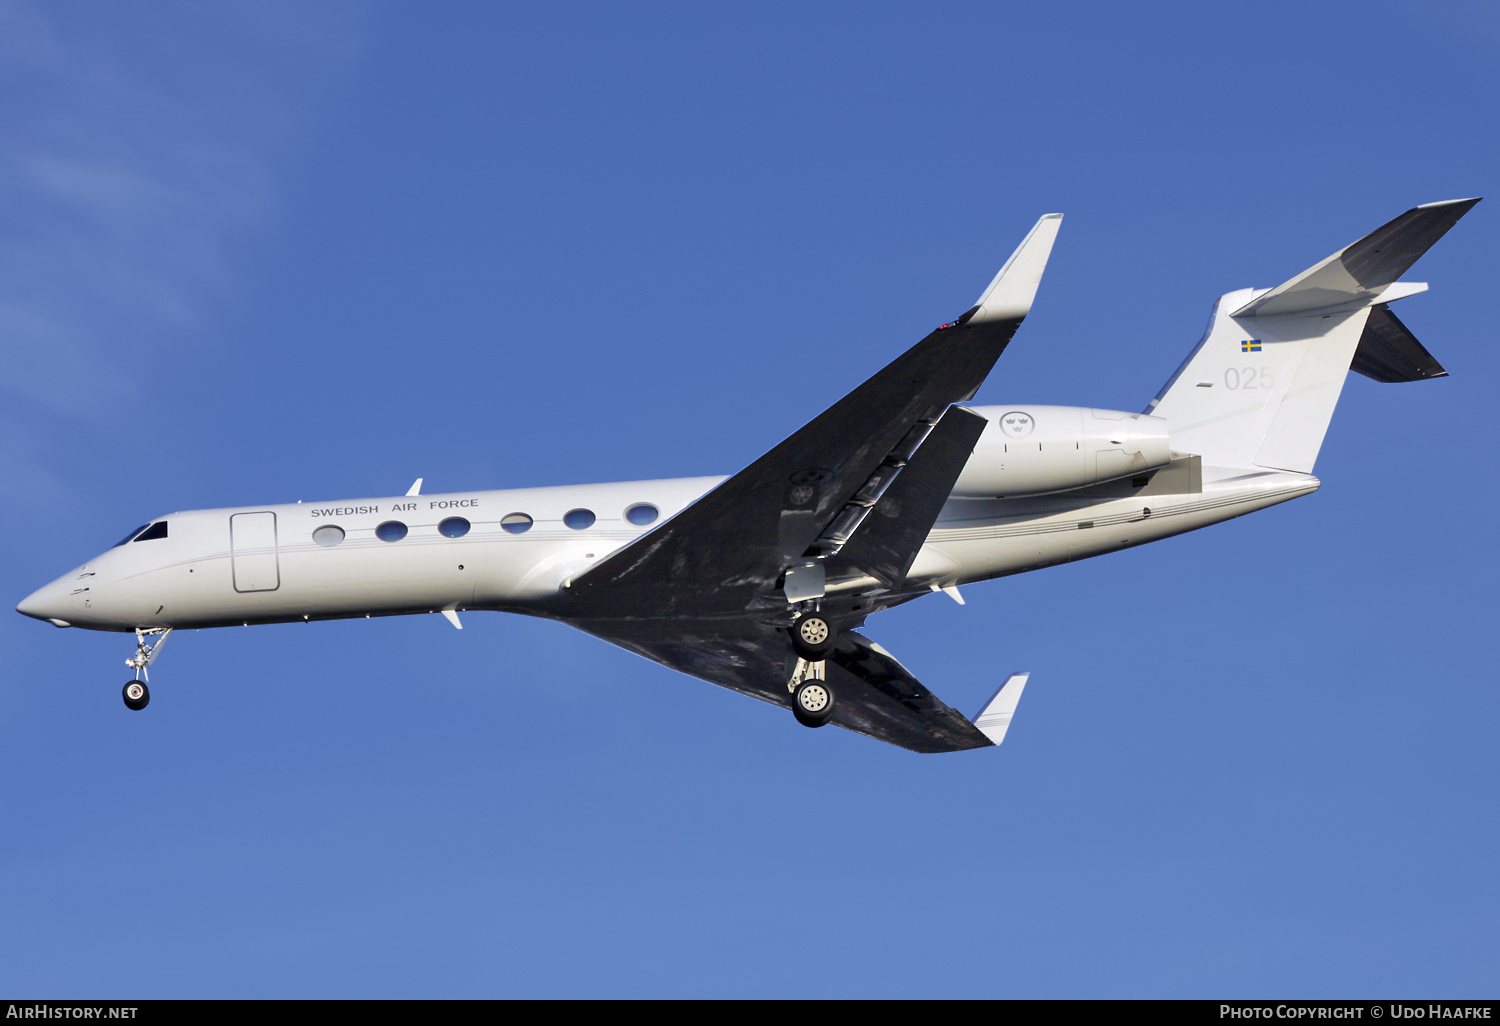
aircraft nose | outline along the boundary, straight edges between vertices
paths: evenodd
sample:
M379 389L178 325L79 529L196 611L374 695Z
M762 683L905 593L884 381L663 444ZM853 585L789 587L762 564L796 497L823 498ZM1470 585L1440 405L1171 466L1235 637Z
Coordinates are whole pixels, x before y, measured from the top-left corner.
M65 583L59 580L52 582L23 599L16 607L17 611L25 615L52 623L59 627L72 626L64 617L67 612L65 601L69 593Z

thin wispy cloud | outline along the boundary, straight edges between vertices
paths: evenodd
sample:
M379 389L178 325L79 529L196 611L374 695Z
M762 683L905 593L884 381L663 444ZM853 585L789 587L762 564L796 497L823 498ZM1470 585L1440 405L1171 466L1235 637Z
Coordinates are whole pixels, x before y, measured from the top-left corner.
M183 345L213 345L212 311L244 289L232 252L236 241L263 228L275 211L277 162L295 145L322 97L350 70L357 52L358 18L355 9L281 4L160 5L107 8L8 0L0 5L0 343L8 353L2 387L49 408L88 413L80 398L103 388L133 390L145 377L142 359Z

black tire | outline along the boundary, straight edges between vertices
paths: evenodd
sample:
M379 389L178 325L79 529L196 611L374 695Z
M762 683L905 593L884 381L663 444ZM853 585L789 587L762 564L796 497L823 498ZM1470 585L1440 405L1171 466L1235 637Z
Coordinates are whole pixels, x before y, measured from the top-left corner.
M136 712L142 710L149 704L150 699L149 688L144 682L132 680L127 683L122 690L122 696L126 707Z
M836 631L831 621L819 613L805 613L798 616L789 631L794 650L798 656L811 662L823 661L833 649L837 640Z
M793 713L799 723L811 728L821 727L832 719L836 708L835 692L825 680L805 680L794 692L792 698Z

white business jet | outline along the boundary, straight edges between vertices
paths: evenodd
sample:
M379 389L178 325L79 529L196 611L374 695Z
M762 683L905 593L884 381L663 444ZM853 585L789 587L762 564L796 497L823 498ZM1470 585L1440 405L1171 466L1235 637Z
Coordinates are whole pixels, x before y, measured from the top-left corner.
M1031 308L1062 217L1042 217L970 310L937 330L735 476L422 495L420 479L405 496L178 512L135 528L118 544L23 599L19 612L61 626L136 634L124 704L138 711L148 704L147 669L174 629L440 612L458 627L460 611L493 610L554 618L657 662L791 711L807 727L831 723L920 753L965 750L1001 743L1027 677L1013 674L972 721L940 701L888 652L856 630L873 613L940 591L961 602L960 586L1136 546L1259 510L1319 489L1311 471L1349 369L1386 383L1441 377L1446 373L1389 308L1428 286L1397 279L1479 200L1465 199L1418 206L1274 289L1242 289L1219 297L1205 335L1142 413L1019 404L967 406Z

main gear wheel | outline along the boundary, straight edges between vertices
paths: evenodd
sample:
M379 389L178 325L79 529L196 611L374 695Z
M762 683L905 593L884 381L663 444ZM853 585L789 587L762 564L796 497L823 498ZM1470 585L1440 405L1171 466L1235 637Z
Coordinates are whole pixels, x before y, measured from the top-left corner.
M835 646L837 639L836 631L831 622L819 612L802 613L797 617L789 631L794 651L800 657L810 662L822 662Z
M809 679L800 684L792 695L792 707L796 719L805 726L816 728L826 724L833 716L837 705L832 687L826 681L819 679Z

